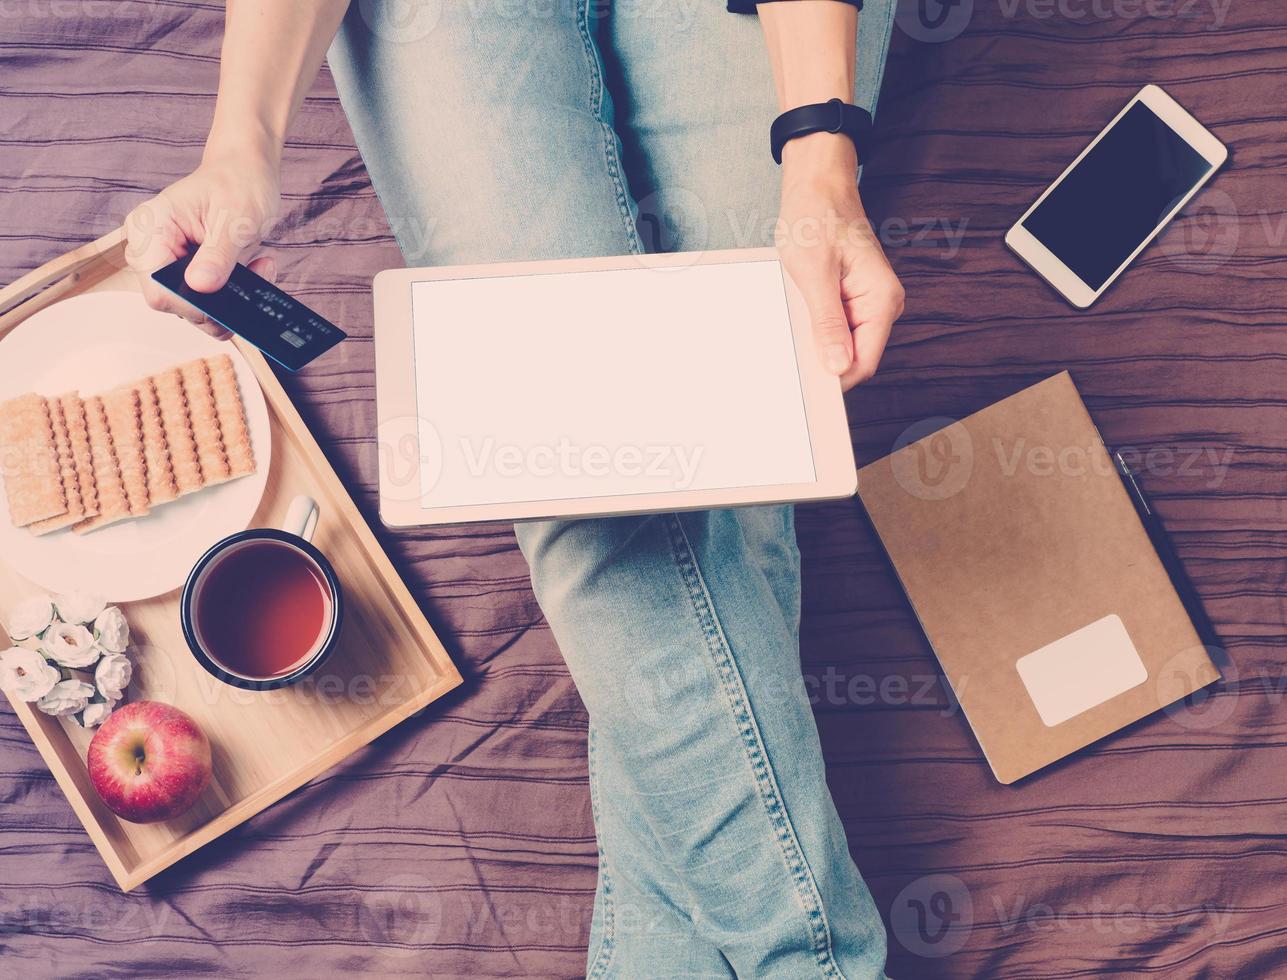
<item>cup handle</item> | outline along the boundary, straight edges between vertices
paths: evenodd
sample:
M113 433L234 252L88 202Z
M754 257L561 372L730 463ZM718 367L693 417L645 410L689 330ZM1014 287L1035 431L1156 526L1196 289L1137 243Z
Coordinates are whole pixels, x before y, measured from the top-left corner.
M311 541L316 529L320 515L320 510L317 502L307 495L299 495L291 503L281 529L306 541Z

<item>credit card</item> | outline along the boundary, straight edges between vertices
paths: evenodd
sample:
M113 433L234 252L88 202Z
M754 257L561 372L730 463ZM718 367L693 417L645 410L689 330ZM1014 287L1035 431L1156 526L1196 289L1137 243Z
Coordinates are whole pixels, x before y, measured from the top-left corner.
M154 281L200 311L213 322L251 343L268 357L293 373L299 370L344 340L347 335L332 323L241 264L235 266L227 285L213 293L198 292L186 284L184 277L192 256L187 256L151 274Z

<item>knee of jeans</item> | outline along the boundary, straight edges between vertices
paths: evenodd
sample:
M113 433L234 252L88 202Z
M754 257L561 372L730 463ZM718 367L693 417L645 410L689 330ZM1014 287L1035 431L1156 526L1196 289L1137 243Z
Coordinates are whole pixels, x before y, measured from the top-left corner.
M544 520L515 524L515 533L521 550L528 563L534 588L539 598L557 587L585 574L584 569L592 564L598 536L592 522L587 520Z
M678 658L674 652L688 640L688 633L676 627L683 608L663 515L535 522L515 527L520 546L529 564L534 592L590 714L607 713L616 716L624 707L651 715L658 697L664 697L678 683L669 665ZM654 691L650 678L667 676L671 683ZM693 669L704 668L702 659L691 657Z
M612 602L629 584L619 581L623 570L616 562L647 529L651 516L640 516L529 522L517 525L515 529L520 548L528 562L534 591L545 615L557 633L580 618L594 613L596 607Z

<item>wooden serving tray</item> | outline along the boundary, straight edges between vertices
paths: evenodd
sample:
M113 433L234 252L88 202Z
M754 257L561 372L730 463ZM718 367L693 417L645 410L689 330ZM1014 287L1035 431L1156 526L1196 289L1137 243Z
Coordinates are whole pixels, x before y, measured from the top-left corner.
M127 701L150 699L171 703L192 715L206 732L213 747L213 779L193 810L165 824L137 825L120 820L102 804L89 780L84 760L93 731L41 713L26 703L10 702L121 888L127 892L309 781L461 683L462 678L261 354L250 345L237 341L263 388L271 415L273 451L267 489L252 526L277 526L294 496L307 493L319 502L322 516L313 542L330 559L344 587L345 615L340 644L320 672L292 688L254 693L227 686L206 673L190 654L179 626L179 590L149 600L121 604L131 627L135 678L127 692ZM125 267L123 228L44 266L0 292L0 357L4 335L31 315L64 298L99 289L138 290L136 276ZM0 612L43 590L0 562Z

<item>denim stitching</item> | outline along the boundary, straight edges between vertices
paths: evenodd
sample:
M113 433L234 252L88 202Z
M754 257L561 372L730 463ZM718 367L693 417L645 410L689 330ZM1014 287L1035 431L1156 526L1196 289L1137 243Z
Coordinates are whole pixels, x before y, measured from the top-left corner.
M738 666L715 612L694 551L678 515L672 514L665 517L673 554L714 661L766 812L782 850L782 856L795 884L804 911L816 961L826 977L845 980L834 955L830 930L816 882L785 809L775 777L769 764Z
M579 0L576 7L576 22L586 58L590 81L589 101L592 113L598 122L603 136L603 149L606 168L613 185L616 200L626 233L631 252L642 255L646 250L639 236L622 172L622 168L617 149L615 129L600 117L604 87L596 45L589 23L589 0Z
M637 255L646 252L638 232L622 173L614 129L600 117L604 87L596 46L589 23L589 0L579 0L576 6L576 24L582 43L590 79L589 104L602 132L604 159L630 250ZM615 933L615 913L609 869L604 848L600 842L598 850L604 898L604 914L603 933L599 947L587 971L587 980L598 980L606 975L611 965L616 946ZM597 778L594 771L594 738L591 730L587 747L592 812L597 832L601 824Z
M893 33L896 4L897 0L891 0L886 6L886 15L883 35L886 40L881 52L878 69L875 76L873 89L870 95L870 102L868 109L874 119L881 90L883 86L883 79L886 72L890 42Z
M605 851L600 841L598 848L599 868L604 898L603 908L604 914L603 931L598 949L590 963L587 974L587 980L595 980L606 975L615 951L615 912L609 871ZM587 741L587 756L592 813L598 835L601 824L597 776L594 764L595 750L595 736L591 728Z

